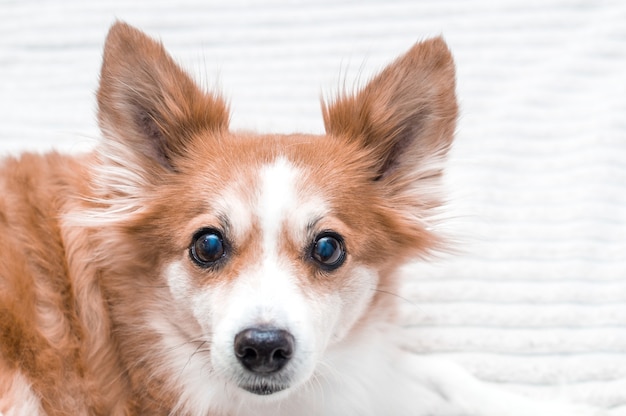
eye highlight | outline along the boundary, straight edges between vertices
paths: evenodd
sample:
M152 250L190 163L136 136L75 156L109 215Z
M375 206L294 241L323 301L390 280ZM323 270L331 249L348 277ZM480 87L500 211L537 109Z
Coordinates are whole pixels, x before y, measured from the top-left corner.
M222 259L226 254L226 246L221 233L213 228L206 228L200 230L194 234L189 250L190 256L195 263L204 268L212 266Z
M346 253L343 240L341 236L333 232L323 232L316 237L311 249L311 258L323 269L327 271L331 271L340 267L344 262Z

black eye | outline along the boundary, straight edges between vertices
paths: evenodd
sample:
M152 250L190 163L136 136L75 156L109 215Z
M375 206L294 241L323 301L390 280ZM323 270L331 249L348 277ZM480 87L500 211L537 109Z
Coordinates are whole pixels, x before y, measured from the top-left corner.
M212 265L224 257L225 253L225 246L224 241L220 232L213 229L202 229L195 234L194 236L189 250L191 258L199 265L203 267L207 267Z
M324 269L330 271L334 270L341 266L345 259L345 250L342 237L334 233L326 232L318 235L313 245L311 255L314 260Z

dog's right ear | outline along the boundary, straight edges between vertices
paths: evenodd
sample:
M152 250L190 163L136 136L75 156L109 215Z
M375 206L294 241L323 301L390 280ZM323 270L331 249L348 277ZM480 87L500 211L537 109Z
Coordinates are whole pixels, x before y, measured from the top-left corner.
M119 153L113 157L119 162L127 159L129 164L140 163L144 170L153 171L157 170L176 171L176 158L184 154L189 142L195 134L201 131L219 132L228 129L229 115L227 105L220 96L208 94L200 90L192 80L171 58L160 43L150 38L140 31L124 23L118 22L111 27L105 44L99 89L97 94L99 123L105 139L106 152Z

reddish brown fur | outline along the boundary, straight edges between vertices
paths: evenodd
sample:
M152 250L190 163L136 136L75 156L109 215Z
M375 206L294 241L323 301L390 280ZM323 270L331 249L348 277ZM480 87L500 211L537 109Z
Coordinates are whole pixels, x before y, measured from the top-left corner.
M345 95L323 109L328 136L261 136L229 133L227 106L219 96L202 93L157 43L125 24L115 24L108 37L98 95L100 123L105 136L102 150L91 156L75 158L53 154L4 160L0 170L0 351L0 391L7 390L14 370L24 374L48 415L168 414L179 393L168 385L167 375L155 372L163 353L157 349L156 335L142 327L143 299L162 304L165 311L175 316L179 311L168 309L168 292L159 276L163 266L187 249L197 215L214 213L211 198L234 181L255 183L254 169L282 155L305 172L312 186L330 200L332 215L323 221L339 224L349 250L349 262L371 265L381 271L380 293L371 307L383 314L394 299L383 292L395 291L394 269L410 257L421 256L440 245L440 239L415 218L440 204L438 198L414 190L431 187L441 168L412 168L446 154L452 139L456 110L453 63L445 43L439 39L419 44L374 79L364 90L353 96ZM109 166L136 172L141 179L136 185L141 198L135 210L104 226L90 227L72 219L86 212L104 213L136 197L109 183L104 173ZM302 265L303 276L317 276L308 283L322 292L342 283L343 268L331 277ZM235 274L242 261L236 255L223 271L201 273L194 269L198 285ZM258 247L254 226L248 239L233 249L248 262ZM296 263L302 255L300 248L287 241L281 247Z
M0 355L5 367L22 371L42 400L42 407L50 415L89 414L110 414L124 395L124 378L115 356L103 357L102 362L85 360L93 355L92 348L105 340L93 340L94 335L102 337L109 334L93 334L81 316L81 309L93 303L103 303L101 298L84 297L76 293L78 283L69 279L81 279L68 263L66 244L61 233L59 218L65 207L78 192L85 191L84 184L79 183L86 177L84 167L75 160L55 154L45 156L25 155L19 160L5 160L0 170L1 205L0 246L2 257L0 265ZM104 314L97 317L105 326L108 318ZM93 280L96 276L83 276Z

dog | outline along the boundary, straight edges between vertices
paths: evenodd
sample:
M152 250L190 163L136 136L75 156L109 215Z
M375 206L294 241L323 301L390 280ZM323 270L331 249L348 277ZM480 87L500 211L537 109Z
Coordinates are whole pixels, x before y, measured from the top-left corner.
M219 94L203 92L167 53L161 43L119 21L111 27L105 46L97 99L102 140L93 152L85 155L29 154L3 160L0 170L0 415L117 415L426 416L564 416L596 414L590 409L564 404L535 402L481 382L452 364L403 351L399 346L396 308L400 265L446 247L435 220L442 203L438 190L446 155L452 144L458 114L453 57L441 37L419 42L355 93L342 93L322 106L326 135L264 135L229 131L229 106Z

